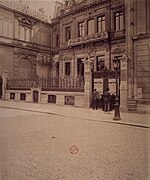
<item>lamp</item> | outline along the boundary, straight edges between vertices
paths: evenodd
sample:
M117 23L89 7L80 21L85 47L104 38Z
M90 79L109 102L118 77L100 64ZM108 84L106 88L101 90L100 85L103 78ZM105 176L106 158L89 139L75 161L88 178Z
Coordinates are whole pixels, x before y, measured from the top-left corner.
M119 98L120 84L119 80L120 72L120 66L122 55L122 51L123 53L122 49L118 48L116 48L113 54L114 54L113 65L116 72L116 92L115 107L115 112L113 120L121 120L120 113L120 107Z

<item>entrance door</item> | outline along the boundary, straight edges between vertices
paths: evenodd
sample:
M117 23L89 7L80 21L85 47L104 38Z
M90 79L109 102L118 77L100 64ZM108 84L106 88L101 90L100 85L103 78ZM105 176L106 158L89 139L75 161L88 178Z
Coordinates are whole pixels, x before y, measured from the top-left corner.
M39 94L38 91L33 91L33 101L34 103L38 103Z
M2 97L2 77L0 75L0 100Z
M113 95L112 98L113 99L112 104L112 108L114 107L116 91L116 72L111 70L109 70L106 68L102 69L104 70L94 72L93 74L94 82L94 89L95 89L102 95L106 90L108 88L110 89L110 93ZM100 107L103 107L103 98L101 101ZM120 76L119 74L119 78L120 80ZM120 99L120 96L119 97Z

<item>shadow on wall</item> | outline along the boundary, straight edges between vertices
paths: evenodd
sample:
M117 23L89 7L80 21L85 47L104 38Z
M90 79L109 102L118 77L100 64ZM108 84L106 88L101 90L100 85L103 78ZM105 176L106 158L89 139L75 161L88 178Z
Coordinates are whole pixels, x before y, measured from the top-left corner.
M0 75L0 100L2 97L2 77Z

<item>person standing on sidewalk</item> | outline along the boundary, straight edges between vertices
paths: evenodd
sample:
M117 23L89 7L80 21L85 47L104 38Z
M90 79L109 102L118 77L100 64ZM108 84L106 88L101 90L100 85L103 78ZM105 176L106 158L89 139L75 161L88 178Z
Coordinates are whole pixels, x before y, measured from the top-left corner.
M105 91L103 96L104 102L104 111L109 113L110 111L111 99L111 95L109 91L109 87L108 89L107 87L106 92Z
M99 93L95 90L97 89L94 89L92 95L92 107L94 111L96 109L97 111L98 107L98 98L97 97Z

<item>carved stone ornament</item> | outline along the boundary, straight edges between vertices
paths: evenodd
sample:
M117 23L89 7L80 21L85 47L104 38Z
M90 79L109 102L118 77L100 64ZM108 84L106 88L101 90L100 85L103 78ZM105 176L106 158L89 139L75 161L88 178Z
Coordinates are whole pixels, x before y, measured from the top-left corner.
M34 26L35 23L32 21L26 18L18 17L18 20L20 24L23 24L29 26Z

